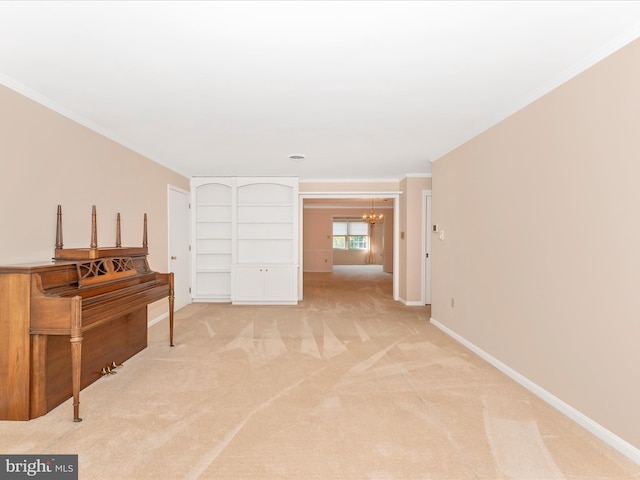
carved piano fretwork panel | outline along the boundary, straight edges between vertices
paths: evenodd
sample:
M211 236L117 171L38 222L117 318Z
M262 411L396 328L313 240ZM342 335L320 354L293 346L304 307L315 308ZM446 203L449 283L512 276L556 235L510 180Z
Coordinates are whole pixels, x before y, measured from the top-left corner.
M117 258L103 258L85 262L80 262L77 264L79 283L82 286L133 276L137 274L132 258L128 257Z

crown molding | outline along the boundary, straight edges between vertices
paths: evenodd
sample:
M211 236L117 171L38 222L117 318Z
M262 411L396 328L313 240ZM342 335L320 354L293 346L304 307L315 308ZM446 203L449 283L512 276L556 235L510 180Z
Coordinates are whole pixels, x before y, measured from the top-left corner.
M127 146L121 141L116 139L114 135L103 127L89 120L73 111L66 108L49 98L24 85L12 78L4 74L0 73L0 84L24 96L49 109L87 128L124 146Z
M405 178L430 178L432 177L432 173L414 173L412 174L407 174L406 173Z
M190 178L183 173L178 171L155 159L151 156L133 147L126 141L120 138L100 125L93 122L73 111L61 105L49 98L24 85L12 78L0 72L0 84L10 89L48 109L114 142L173 172L186 178Z
M481 127L467 137L465 141L448 150L435 155L431 163L434 163L449 153L467 143L480 134L496 125L525 107L593 66L640 37L640 22L589 54L580 61L574 64L549 81L545 83L540 87L524 97L488 122L485 127Z
M389 178L367 179L342 179L338 178L328 179L314 179L310 178L300 179L298 183L398 183L407 178L431 178L433 173L409 173L400 178Z

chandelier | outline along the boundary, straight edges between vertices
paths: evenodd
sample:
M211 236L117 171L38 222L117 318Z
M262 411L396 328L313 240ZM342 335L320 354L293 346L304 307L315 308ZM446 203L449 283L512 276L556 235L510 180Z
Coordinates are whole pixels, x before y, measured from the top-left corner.
M369 214L365 214L362 216L363 220L364 221L373 226L377 223L382 223L384 219L383 218L383 214L380 214L376 215L374 211L374 201L372 198L371 203L371 211Z

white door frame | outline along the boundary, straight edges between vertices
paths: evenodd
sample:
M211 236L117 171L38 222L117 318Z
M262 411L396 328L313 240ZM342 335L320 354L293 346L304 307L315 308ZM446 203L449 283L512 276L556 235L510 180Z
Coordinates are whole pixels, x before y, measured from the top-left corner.
M394 200L393 251L393 300L399 301L399 251L400 241L399 237L400 221L400 208L399 201L401 192L397 191L391 192L362 192L358 193L352 192L345 193L327 192L305 192L299 194L299 207L298 211L299 219L299 233L298 237L299 243L298 253L299 257L298 294L299 300L303 300L303 239L303 224L304 208L303 203L305 199L368 199L391 198Z
M423 211L422 218L423 223L422 228L422 287L421 304L431 304L431 280L432 224L432 190L423 190L422 195L422 207ZM426 255L429 255L428 260Z
M168 217L167 226L168 226L167 231L168 239L167 260L168 270L171 271L172 253L177 253L172 249L171 238L171 230L172 224L171 220L172 208L172 200L171 191L187 196L186 197L189 206L191 201L191 192L169 184L167 190L167 213ZM187 285L174 285L174 290L182 289L189 290L191 282L191 215L187 212L188 218L187 240L186 251L183 252L186 258L187 272L187 278L186 276ZM189 300L187 304L191 303L191 293L187 292L187 297ZM184 306L176 304L176 310ZM186 246L180 246L183 248Z

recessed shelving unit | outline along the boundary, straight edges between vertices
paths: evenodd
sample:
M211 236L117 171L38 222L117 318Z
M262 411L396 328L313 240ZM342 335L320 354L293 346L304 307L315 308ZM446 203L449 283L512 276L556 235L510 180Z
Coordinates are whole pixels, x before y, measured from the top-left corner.
M192 252L193 261L192 266L192 297L194 301L231 301L231 269L233 253L232 249L233 239L233 199L232 178L205 179L197 178L192 180L192 214L194 248Z
M243 304L296 304L298 295L298 179L294 177L200 177L192 180L192 192L194 196L193 235L195 239L193 288L192 293L194 301L230 301Z

